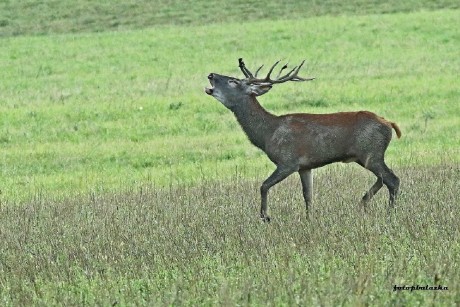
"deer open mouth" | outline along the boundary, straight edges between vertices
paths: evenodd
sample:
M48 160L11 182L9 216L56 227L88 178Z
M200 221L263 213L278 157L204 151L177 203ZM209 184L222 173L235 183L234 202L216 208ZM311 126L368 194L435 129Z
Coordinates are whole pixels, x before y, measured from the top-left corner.
M211 85L211 87L205 87L205 91L208 95L212 95L214 90L214 86L212 81L213 77L213 74L212 73L208 75L208 78Z
M205 90L206 94L211 95L213 94L213 88L206 87Z

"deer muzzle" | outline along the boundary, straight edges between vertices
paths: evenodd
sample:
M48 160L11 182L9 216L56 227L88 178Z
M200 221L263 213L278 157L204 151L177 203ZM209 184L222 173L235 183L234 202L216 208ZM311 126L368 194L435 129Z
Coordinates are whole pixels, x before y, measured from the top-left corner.
M212 73L208 75L208 78L212 87L205 87L205 90L206 94L211 95L213 94L213 89L214 89L212 81L213 77L213 74Z

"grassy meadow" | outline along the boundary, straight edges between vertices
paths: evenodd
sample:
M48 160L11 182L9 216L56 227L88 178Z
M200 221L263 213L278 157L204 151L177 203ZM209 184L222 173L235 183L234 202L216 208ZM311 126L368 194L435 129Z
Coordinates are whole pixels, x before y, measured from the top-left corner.
M189 1L173 0L100 1L82 0L78 1L36 0L2 0L0 4L0 36L35 35L42 35L52 33L66 33L99 32L119 30L142 29L164 25L178 25L183 26L216 23L238 23L257 20L301 19L316 16L333 15L345 15L385 14L423 10L450 9L460 9L460 3L455 0L409 0L405 1L389 0L383 2L372 0L353 0L343 1L339 0L307 1L300 2L293 0L280 1L246 0L238 0L223 2L200 0Z
M385 4L356 0L315 2L308 6L294 1L240 1L225 3L198 0L193 6L177 1L98 2L46 1L2 1L0 5L0 306L97 305L302 305L306 306L437 305L453 306L460 303L460 291L458 202L460 171L459 4L453 1L389 1ZM396 211L386 214L387 190L382 190L371 203L370 213L363 213L356 204L374 180L373 175L355 165L331 165L315 171L314 211L310 220L306 221L298 176L293 176L270 191L269 202L273 221L269 226L258 221L259 185L274 168L270 161L246 139L231 112L203 92L209 72L243 77L236 61L241 56L251 69L281 59L296 63L306 58L302 76L316 76L314 82L279 85L259 101L275 115L290 112L324 113L367 109L399 124L403 137L392 141L387 152L387 162L401 179L401 194ZM447 285L448 291L393 291L393 285L428 285Z
M179 186L164 188L148 185L107 195L90 194L63 201L41 196L19 206L0 206L0 231L2 238L0 297L3 306L97 306L119 305L124 306L296 306L453 306L460 301L459 237L458 208L458 169L443 165L438 167L398 169L405 183L397 211L387 216L386 206L387 193L378 194L367 215L357 206L357 201L370 182L364 178L360 168L329 168L316 177L315 205L310 220L306 221L298 178L288 178L287 182L274 188L271 194L272 222L268 225L257 220L258 182L235 174L223 181L205 181L197 187ZM393 291L394 285L441 285L449 288L444 291Z

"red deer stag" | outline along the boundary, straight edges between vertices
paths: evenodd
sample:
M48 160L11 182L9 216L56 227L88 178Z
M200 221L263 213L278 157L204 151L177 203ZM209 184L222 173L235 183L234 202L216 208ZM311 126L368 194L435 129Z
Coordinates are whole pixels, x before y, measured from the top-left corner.
M384 153L392 137L392 128L400 138L401 134L399 127L394 123L367 111L334 113L330 114L290 114L278 116L271 114L260 105L256 97L267 93L273 85L291 81L309 81L315 78L301 78L298 73L304 62L294 68L287 73L281 76L282 71L287 68L287 64L282 67L276 79L271 79L271 75L279 61L272 66L265 78L256 78L262 66L253 75L246 67L242 59L239 59L239 66L246 78L242 79L211 73L208 77L211 87L205 88L205 92L212 96L233 112L246 135L253 144L265 152L269 159L276 165L276 169L263 183L260 188L261 198L260 216L265 221L270 222L267 205L267 195L270 188L295 172L299 173L303 190L303 196L306 204L307 214L312 200L312 169L336 162L355 162L374 173L377 178L375 183L363 197L361 202L366 209L366 204L381 188L385 184L389 191L389 206L393 207L399 187L399 179L384 162Z

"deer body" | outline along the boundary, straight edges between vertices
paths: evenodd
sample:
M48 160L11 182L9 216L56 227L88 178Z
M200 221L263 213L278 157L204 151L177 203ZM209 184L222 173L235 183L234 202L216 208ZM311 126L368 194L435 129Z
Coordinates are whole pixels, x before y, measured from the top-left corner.
M266 153L268 157L277 167L273 174L266 179L261 187L261 218L266 221L270 220L267 207L267 195L270 188L293 173L298 172L301 179L307 212L312 200L312 169L336 162L355 162L368 169L377 176L377 181L363 197L362 202L364 206L384 184L388 187L390 194L390 205L393 206L399 186L399 179L386 165L384 161L384 153L392 137L392 128L396 131L398 138L401 134L397 125L382 118L371 112L366 111L325 114L310 114L302 113L277 116L266 111L255 98L269 91L273 84L289 81L307 81L312 79L305 79L297 76L298 71L302 65L294 69L285 77L275 80L269 79L275 63L265 79L257 79L245 68L244 63L240 59L240 67L247 78L242 80L211 73L208 77L213 88L205 88L206 93L213 96L233 112L238 122L251 142Z

